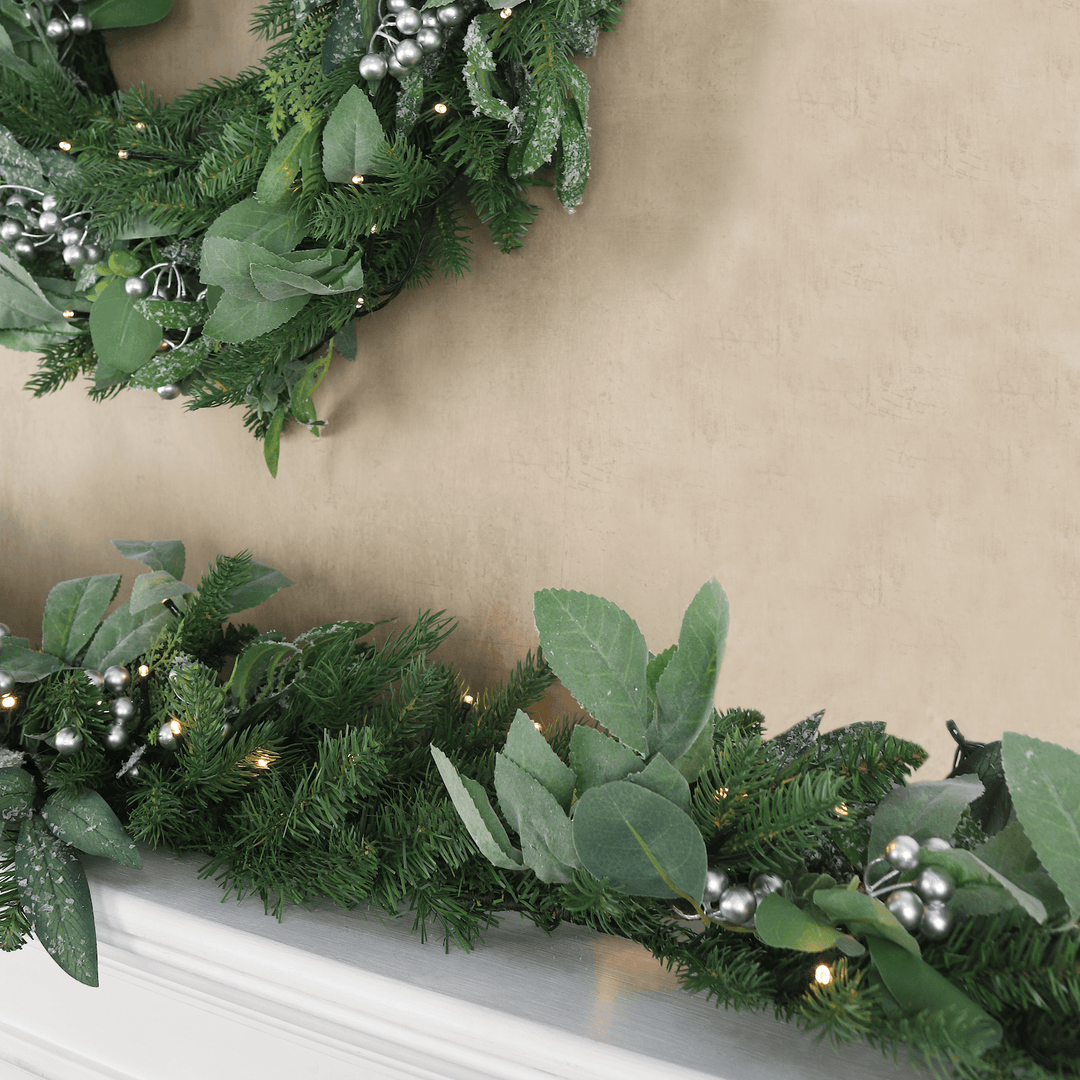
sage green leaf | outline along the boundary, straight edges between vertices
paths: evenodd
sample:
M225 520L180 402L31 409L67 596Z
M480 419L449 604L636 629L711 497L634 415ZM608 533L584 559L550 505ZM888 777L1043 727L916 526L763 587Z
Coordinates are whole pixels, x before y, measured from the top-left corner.
M184 546L181 540L140 541L122 540L112 540L113 546L126 558L139 562L153 570L162 570L177 578L182 578L185 569L186 555Z
M63 582L53 587L47 598L43 617L42 640L43 650L59 657L69 664L73 664L76 656L90 640L116 595L120 582L120 574L89 577Z
M545 882L566 884L572 880L572 871L580 865L574 846L570 820L551 794L536 780L502 753L496 755L494 779L495 787L503 813L521 838L523 863Z
M995 885L969 884L957 889L948 904L955 917L994 915L1016 907L1013 897L1004 889Z
M1047 911L1048 921L1052 924L1068 920L1069 908L1062 894L1038 858L1019 820L1015 817L1012 822L974 850L974 854L988 866L1042 902Z
M166 599L175 600L194 591L191 587L164 570L153 570L148 573L138 576L133 585L129 605L132 614L136 614L153 605L163 603Z
M323 151L322 164L324 176L330 183L349 183L353 175L373 173L386 146L386 139L377 115L366 94L358 86L353 86L341 98L328 119L323 132Z
M297 123L284 135L275 147L257 182L256 197L261 204L273 208L279 208L292 201L294 186L300 173L300 163L306 152L306 144L316 138L316 132L303 123Z
M545 657L553 670L580 705L617 739L641 754L647 753L645 730L648 707L646 672L648 651L645 640L635 622L615 604L603 598L569 590L548 589L535 592L534 615Z
M917 955L882 937L871 937L868 941L871 957L887 988L907 1015L913 1015L923 1012L943 1014L950 1019L957 1040L978 1055L1001 1042L1002 1030L1000 1025L957 987Z
M690 792L688 782L672 763L658 753L651 760L643 771L630 774L626 779L666 798L685 813L690 814Z
M655 699L657 685L661 676L678 649L678 644L673 644L656 656L650 655L646 670L647 687L651 697Z
M18 766L0 768L0 834L28 818L32 812L36 789L34 781L30 774Z
M294 582L278 571L258 562L251 562L248 566L248 576L246 580L229 591L223 599L226 609L233 614L256 607L282 589L291 586Z
M204 284L221 286L228 296L260 302L267 298L253 284L252 271L256 265L265 264L276 267L278 263L275 253L258 244L221 237L207 237L203 242L200 270L200 279Z
M678 770L689 783L696 782L702 771L712 758L713 752L713 736L717 715L714 710L712 716L691 747L673 763Z
M854 938L833 926L823 923L779 894L768 894L759 904L755 913L755 930L762 941L771 946L813 953L825 952L835 947L851 956L858 956L865 952L865 947Z
M78 332L75 327L66 327L58 327L54 330L45 331L7 328L9 329L0 329L0 345L13 351L22 351L40 353L48 346L62 342L66 338ZM0 300L0 308L2 308L2 300Z
M148 25L160 21L170 12L173 0L89 0L82 8L83 12L90 17L93 28L97 30Z
M518 709L506 737L503 754L539 782L555 799L564 811L569 811L574 792L575 778L573 770L563 763L525 712Z
M37 682L46 676L67 666L61 659L51 654L29 649L28 639L6 636L0 640L0 667L11 672L17 683Z
M112 370L127 373L134 372L155 354L162 339L162 329L140 314L135 306L135 300L126 293L123 280L117 277L107 286L94 303L90 312L89 325L95 351L102 363Z
M868 853L869 861L883 856L888 841L898 835L909 835L921 842L933 837L950 840L966 807L984 792L983 784L973 774L952 779L911 783L893 789L878 805L873 818Z
M845 888L817 889L813 894L813 901L832 921L845 924L850 932L858 937L866 936L886 938L915 955L921 955L918 943L881 901L864 893Z
M349 360L355 360L357 353L357 319L349 319L334 337L333 346L342 356Z
M345 60L363 54L379 24L378 9L378 0L346 0L340 7L328 31L321 58L323 74L328 75Z
M666 898L685 896L700 904L703 895L707 865L707 854L700 832L689 817L661 795L626 781L617 781L589 789L577 802L573 822L573 840L582 864L595 878L606 878L630 894Z
M1002 760L1009 789L1017 816L1037 855L1065 899L1074 918L1080 917L1080 755L1070 749L1014 732L1006 732L1002 740Z
M306 215L294 207L289 210L264 206L254 197L250 197L230 207L215 219L205 234L206 238L226 238L261 246L272 252L280 254L292 251L305 236L309 221Z
M626 778L630 774L641 771L645 764L643 758L616 740L585 724L578 724L572 729L569 753L570 765L576 775L576 786L579 799L590 788Z
M166 329L182 329L195 328L203 325L210 314L208 307L202 301L163 301L147 298L136 299L135 304L136 310L147 319Z
M243 711L263 692L274 685L275 676L281 673L287 673L290 663L300 658L300 650L292 643L276 641L262 641L248 646L237 659L227 684L227 689L236 705Z
M47 298L29 271L9 255L0 250L0 318L5 328L21 329L40 328L51 325L62 326L69 325L60 311Z
M86 985L98 986L96 933L90 892L81 864L69 846L57 838L39 816L35 815L22 822L15 852L15 865L21 905L32 925L34 932L55 962L70 975Z
M137 256L122 247L110 253L107 263L109 271L116 275L125 277L137 274L141 271L143 264Z
M201 336L187 344L157 355L135 373L130 380L130 386L148 389L152 389L169 384L179 383L196 369L202 361L210 355L213 347L213 339L205 336Z
M41 818L59 839L87 854L108 858L130 868L141 869L141 859L135 845L125 833L119 820L111 808L96 791L86 789L74 795L57 792L50 797L41 811Z
M113 240L140 240L171 235L178 231L179 225L175 224L166 226L152 221L147 214L136 214L127 219L125 224L114 234Z
M273 415L269 424L263 441L264 459L271 476L276 478L278 469L280 449L280 441L287 410L285 406L280 406Z
M1030 894L989 866L971 852L960 848L953 848L948 850L936 851L924 849L920 854L920 865L946 868L959 889L967 884L997 884L1006 890L1015 902L1040 924L1046 922L1047 914L1044 904L1036 897Z
M33 155L20 144L6 127L0 125L0 174L7 183L43 191L46 185L40 165Z
M714 577L701 588L685 612L680 631L678 648L657 681L656 692L661 711L658 726L660 745L654 749L673 762L690 748L712 716L714 695L729 624L728 598Z
M495 865L507 869L521 869L523 861L521 851L514 847L491 805L486 793L480 784L459 774L447 756L432 744L430 751L457 812L483 855Z
M105 619L86 652L83 663L89 668L103 670L109 666L126 664L148 650L165 625L174 617L166 607L148 608L133 615L126 601Z
M241 343L258 337L275 330L297 314L311 299L310 294L276 301L261 300L254 301L226 295L221 298L204 328L204 334L217 340L232 343Z
M590 155L587 129L578 117L573 102L569 101L565 104L560 130L555 183L556 196L567 210L571 210L580 204L590 171Z
M276 266L253 264L250 268L250 279L258 295L269 301L276 301L291 297L333 294L336 290L326 288L312 276Z

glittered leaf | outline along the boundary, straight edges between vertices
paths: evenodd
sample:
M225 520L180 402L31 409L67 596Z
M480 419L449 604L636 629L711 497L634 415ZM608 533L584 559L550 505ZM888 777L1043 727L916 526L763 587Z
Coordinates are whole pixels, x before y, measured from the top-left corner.
M92 987L98 985L97 945L92 904L89 889L82 866L69 845L58 839L39 816L33 816L22 823L15 852L15 865L20 903L32 925L35 934L56 963L77 980Z
M0 175L7 183L35 189L39 191L44 189L45 185L44 177L39 162L20 144L6 127L0 126Z
M0 768L0 833L13 829L15 825L29 817L32 811L36 787L30 774L19 766Z
M345 60L363 54L379 22L378 13L378 0L346 0L340 7L328 31L322 54L322 69L324 75L328 75Z
M108 858L130 868L141 869L141 859L135 845L125 833L115 813L97 792L87 789L75 794L57 792L50 797L41 811L41 817L58 838L87 854Z
M572 103L568 102L565 108L560 133L555 185L557 197L567 210L573 210L580 202L590 173L590 155L588 138L585 127L575 113Z
M148 298L142 298L135 301L136 310L146 318L166 329L180 329L195 328L203 325L209 315L208 307L202 301L165 301Z
M157 355L135 373L130 380L130 386L146 389L155 389L161 386L178 383L191 374L211 352L213 347L213 339L201 336L186 344Z

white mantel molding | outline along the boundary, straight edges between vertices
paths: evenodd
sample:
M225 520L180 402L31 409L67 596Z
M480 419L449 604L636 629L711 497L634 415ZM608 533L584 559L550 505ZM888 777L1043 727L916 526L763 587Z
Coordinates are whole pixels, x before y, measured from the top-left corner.
M866 1080L915 1075L905 1062L898 1069L864 1046L848 1047L839 1055L792 1026L775 1022L770 1015L727 1012L684 990L637 946L567 925L550 936L523 920L509 917L471 953L442 947L441 934L422 945L409 917L393 920L319 904L314 910L288 909L282 924L265 915L259 900L225 901L217 884L195 878L200 861L143 850L144 870L135 872L101 860L85 859L97 916L101 986L86 988L64 974L35 941L15 954L0 954L0 1080L209 1080L256 1077L262 1080L762 1080Z

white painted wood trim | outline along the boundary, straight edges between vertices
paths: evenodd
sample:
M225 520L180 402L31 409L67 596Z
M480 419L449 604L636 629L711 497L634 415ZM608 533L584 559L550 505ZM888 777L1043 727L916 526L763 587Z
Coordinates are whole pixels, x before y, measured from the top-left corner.
M311 911L289 909L282 924L264 914L259 901L225 902L214 882L196 880L200 860L144 851L144 871L131 871L100 860L86 859L96 911L100 954L100 988L86 988L67 978L36 943L0 959L5 1006L0 1016L0 1080L182 1080L249 1076L267 1080L608 1080L862 1080L893 1073L892 1065L864 1047L848 1048L842 1059L795 1028L760 1014L730 1014L683 990L640 949L577 927L561 927L551 936L516 918L487 933L485 943L469 954L410 933L411 918L387 920L322 904Z

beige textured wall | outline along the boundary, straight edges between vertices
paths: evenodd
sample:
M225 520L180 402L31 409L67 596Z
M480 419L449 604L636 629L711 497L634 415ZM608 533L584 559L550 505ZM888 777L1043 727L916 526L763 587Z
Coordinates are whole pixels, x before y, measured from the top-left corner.
M949 770L948 717L975 739L1017 728L1080 748L1080 557L1076 492L1079 404L1080 14L1070 0L674 0L629 0L623 24L583 66L592 80L593 173L581 211L569 217L541 192L542 211L523 252L500 257L479 232L473 276L411 293L362 324L360 358L336 363L316 401L329 424L321 441L295 430L284 439L279 480L271 480L237 413L194 414L138 391L95 407L75 387L39 403L20 391L35 362L21 353L3 355L0 618L33 637L48 588L63 577L135 568L112 553L109 538L184 537L195 570L213 554L248 548L298 581L257 619L292 633L333 617L374 617L444 607L462 621L446 650L477 687L501 676L533 643L531 592L551 584L601 593L634 614L654 649L674 641L683 609L701 582L715 573L731 597L732 627L717 703L760 707L774 732L825 706L829 725L876 718L931 749L927 778ZM243 67L259 53L243 30L254 0L177 0L170 24L125 35L114 47L120 73L166 92Z

